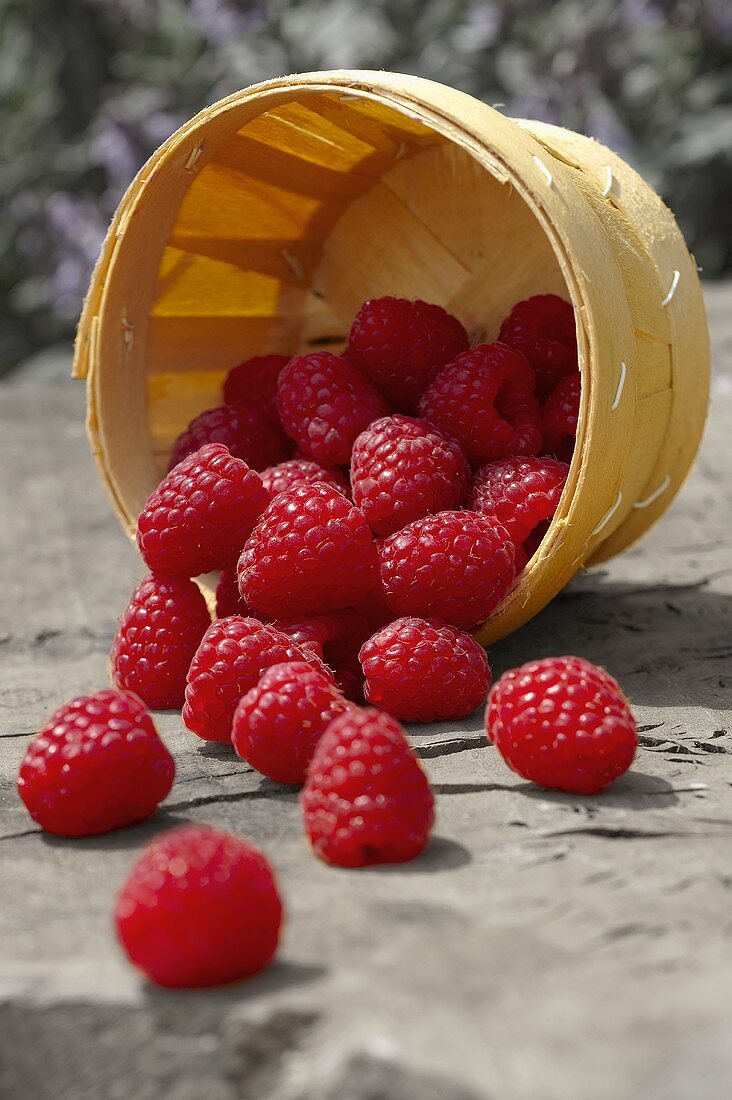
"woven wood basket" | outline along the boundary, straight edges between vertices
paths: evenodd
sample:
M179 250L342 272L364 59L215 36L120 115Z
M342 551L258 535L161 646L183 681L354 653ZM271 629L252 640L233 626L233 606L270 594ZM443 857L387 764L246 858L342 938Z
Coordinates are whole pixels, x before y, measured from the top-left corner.
M548 533L517 586L478 636L486 645L513 630L539 611L583 565L607 559L639 537L669 507L698 448L708 399L709 357L707 326L696 268L672 215L651 188L617 156L591 139L554 126L507 118L463 93L416 77L387 73L336 71L285 77L243 90L205 110L171 137L140 171L115 215L97 265L79 325L74 373L87 380L89 437L101 473L125 529L132 535L138 512L164 471L172 441L196 413L220 402L224 374L242 358L259 353L341 348L351 319L364 299L388 293L440 303L460 317L474 339L495 339L500 321L516 301L536 293L554 292L571 299L575 309L583 391L577 443L566 490Z

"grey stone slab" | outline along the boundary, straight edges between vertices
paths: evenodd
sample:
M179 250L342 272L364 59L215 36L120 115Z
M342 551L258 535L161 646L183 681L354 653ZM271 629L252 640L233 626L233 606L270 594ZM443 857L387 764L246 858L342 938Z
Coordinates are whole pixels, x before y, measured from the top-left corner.
M732 565L729 552L732 397L722 376L732 357L725 326L732 299L730 289L711 299L720 367L702 458L672 511L639 545L608 565L582 575L540 616L490 654L495 673L536 656L576 651L606 666L621 679L636 708L643 743L634 769L608 792L587 800L540 791L511 774L482 738L481 716L409 731L439 796L435 838L421 859L408 866L344 873L312 858L301 836L297 792L264 781L223 747L203 745L184 730L176 714L158 716L160 731L177 758L178 778L163 810L142 826L105 837L68 842L45 836L27 819L13 784L26 742L58 700L105 684L107 655L117 616L141 570L133 549L119 530L99 487L83 435L81 387L53 380L0 385L0 482L3 505L0 541L7 572L0 593L0 1095L55 1100L246 1098L351 1100L573 1100L727 1095L732 871L732 740L730 732ZM280 879L288 916L279 960L265 975L230 989L182 994L153 989L129 967L114 941L110 917L116 892L141 845L162 829L183 821L207 822L245 835L268 851Z

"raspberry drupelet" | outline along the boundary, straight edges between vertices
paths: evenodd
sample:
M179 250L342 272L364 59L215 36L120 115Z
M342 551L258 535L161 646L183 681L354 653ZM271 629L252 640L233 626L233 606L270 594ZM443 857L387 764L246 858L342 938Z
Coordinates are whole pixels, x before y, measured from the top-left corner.
M443 369L421 399L419 414L446 435L459 443L473 465L517 454L529 455L539 452L542 443L540 407L534 393L534 375L526 359L519 351L495 343L477 345L461 355Z
M170 988L198 988L233 982L255 974L268 965L277 950L282 920L282 905L274 874L266 858L245 840L210 827L189 825L160 834L138 857L118 895L115 910L116 933L130 961L158 985Z
M187 672L194 654L205 632L211 624L211 618L202 592L194 582L187 578L154 574L148 574L135 589L118 627L111 653L111 672L113 681L118 688L134 691L150 709L180 709L184 701Z
M88 696L80 696L59 707L29 745L19 768L18 791L32 818L46 831L65 837L79 837L103 833L139 822L150 816L170 791L175 775L175 762L159 735L142 701L132 692L107 689Z
M468 335L460 322L441 307L418 300L413 301L387 296L365 302L355 318L349 336L346 356L368 376L399 410L410 412L416 411L421 395L443 366L469 347Z
M190 577L231 566L270 499L259 476L243 460L233 457L222 444L208 444L182 461L168 474L150 496L138 519L137 545L144 560L151 571Z
M516 304L503 322L499 334L499 341L523 352L535 373L537 397L542 401L561 380L577 370L577 350L574 311L572 305L556 295L547 294L534 296Z
M365 643L359 654L365 677L365 695L367 700L402 721L423 722L461 718L473 712L485 699L490 679L490 670L485 650L470 635L437 620L405 617L386 625Z
M169 462L169 471L190 454L210 443L224 444L232 455L243 460L254 470L260 470L286 460L292 452L292 446L279 425L274 425L257 408L241 405L226 405L202 411L175 440Z
M327 352L318 352L291 359L278 378L278 411L285 430L303 452L322 465L328 467L348 464L355 439L364 428L375 419L388 414L390 410L386 400L357 369L343 358Z
M569 656L534 661L506 673L492 688L486 712L486 729L489 737L508 765L521 776L544 787L585 795L594 794L610 784L629 768L636 753L638 741L635 722L628 702L618 684L606 671L581 658Z
M382 711L352 707L332 722L318 742L301 796L305 832L316 855L328 863L351 868L383 863L405 862L418 856L427 843L434 819L434 799L425 773L397 721Z
M469 475L467 461L459 445L426 422L399 414L373 422L355 441L351 461L351 480L354 502L363 512L372 530L381 535L389 534L426 515L459 507L463 500Z
M223 387L224 402L228 405L244 405L257 408L269 421L273 421L279 426L276 404L277 392L277 381L280 373L289 360L288 355L268 354L247 359L233 368L228 374Z

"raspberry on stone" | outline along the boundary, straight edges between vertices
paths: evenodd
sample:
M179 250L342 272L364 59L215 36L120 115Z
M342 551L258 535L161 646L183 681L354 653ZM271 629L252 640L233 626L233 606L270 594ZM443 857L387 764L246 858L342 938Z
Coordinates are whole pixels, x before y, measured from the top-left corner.
M344 359L328 352L318 352L293 358L281 372L278 383L278 411L285 430L305 454L326 467L348 464L355 439L364 428L375 419L388 414L390 410L384 398L356 368Z
M204 740L227 742L231 740L232 721L235 709L241 697L257 684L263 671L273 665L294 661L304 661L323 671L327 671L312 649L300 645L274 627L253 618L233 616L214 621L204 636L189 668L182 718L187 728Z
M238 564L240 592L256 613L269 618L289 618L338 610L367 600L378 584L377 552L371 532L362 513L331 485L307 483L298 485L278 495L269 505L246 543Z
M567 461L571 459L577 431L581 396L581 377L579 372L575 371L554 388L542 406L542 426L545 451Z
M190 577L231 566L270 499L259 476L243 460L233 457L222 444L209 444L186 458L168 474L150 496L139 517L137 531L137 545L144 560L151 571Z
M111 676L117 688L134 691L150 709L181 709L184 699L187 673L192 659L205 632L211 624L211 617L201 591L195 583L187 578L154 574L148 574L135 589L118 627L111 653Z
M485 516L493 516L504 526L516 547L518 560L531 557L545 533L559 503L568 473L568 465L548 457L516 457L502 460L482 467L476 472L468 498L468 507Z
M426 846L434 819L434 799L427 777L397 721L386 713L373 709L360 710L353 707L334 720L318 742L301 796L305 832L316 855L328 863L343 867L357 867L383 863L405 862L416 857Z
M437 305L391 297L383 297L365 302L354 320L349 336L346 354L348 359L359 367L400 410L415 412L421 396L445 364L470 347L467 333L459 320Z
M286 460L292 452L292 446L279 425L275 426L255 407L239 405L225 405L206 410L199 414L177 438L173 445L168 467L170 471L185 458L205 445L215 443L225 445L233 456L243 460L254 470L261 470Z
M440 513L414 522L398 532L384 539L379 548L381 578L386 602L396 616L415 616L439 618L452 625L468 629L487 619L511 588L515 573L515 551L508 532L496 519L467 511Z
M262 853L242 838L205 826L187 825L156 837L137 859L117 897L115 912L116 933L131 963L143 971L150 980L167 988L200 988L238 981L257 973L267 966L277 950L282 919L282 904L272 868Z
M216 607L216 617L220 619L235 615L246 617L256 617L241 596L239 590L236 566L221 570L215 593Z
M294 458L262 471L262 482L272 498L297 484L306 483L325 483L340 491L346 498L350 497L350 485L348 479L339 468L328 469L309 459Z
M58 708L30 743L20 766L18 780L19 794L32 818L46 831L65 837L79 837L103 833L139 822L150 816L170 791L175 775L175 762L158 734L152 719L141 700L131 692L106 689L91 695L78 697Z
M224 402L228 405L244 405L256 408L269 420L279 424L276 405L277 391L277 381L280 373L289 360L289 356L276 354L268 354L247 359L230 370L224 383L223 392Z
M517 454L529 455L539 452L542 443L540 407L534 393L534 375L527 361L520 351L496 343L477 345L461 355L443 369L423 396L420 405L420 414L450 438L456 439L474 465Z
M467 462L459 445L426 422L400 415L395 415L373 422L355 441L351 461L351 479L354 503L362 510L372 530L379 534L389 534L426 515L460 507L465 492L469 475Z
M258 683L240 700L234 715L232 730L232 741L237 754L265 776L284 784L302 784L305 780L308 766L320 738L332 720L347 710L350 705L330 678L307 663L279 664L265 671Z
M638 742L635 722L628 702L618 684L606 671L581 658L569 656L534 661L506 673L491 689L486 714L486 729L489 737L509 766L521 776L543 787L579 794L594 794L610 784L629 768L634 758Z
M570 303L553 294L535 296L517 303L502 324L499 335L500 342L523 351L535 373L537 395L541 401L559 382L577 369L577 352L574 310Z
M368 701L403 721L430 722L442 719L459 719L473 712L485 699L490 679L490 671L486 652L472 636L435 619L404 617L386 625L366 642L359 653L366 680L365 695Z

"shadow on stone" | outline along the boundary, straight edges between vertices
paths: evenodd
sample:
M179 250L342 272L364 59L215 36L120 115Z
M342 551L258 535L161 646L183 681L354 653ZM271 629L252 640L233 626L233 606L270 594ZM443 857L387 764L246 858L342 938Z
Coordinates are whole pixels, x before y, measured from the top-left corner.
M145 846L159 833L178 826L191 824L191 820L185 816L159 809L152 817L141 823L98 835L78 838L68 838L56 836L45 832L39 834L42 843L51 847L74 848L81 850L112 850L139 849Z
M587 810L617 809L641 811L663 808L677 804L679 800L671 783L662 778L635 770L631 770L623 775L608 789L595 795L578 795L544 789L530 783L517 784L515 790L533 799L568 806L580 805Z
M465 866L471 862L473 857L466 847L458 842L444 837L434 836L423 853L415 859L404 863L387 863L370 866L359 869L360 874L371 872L386 874L429 874L437 871L452 870Z
M311 983L321 979L327 975L327 968L322 965L283 960L276 961L263 972L251 978L221 986L198 989L165 989L146 980L141 988L147 1004L156 1012L158 1020L174 1027L180 1014L187 1016L194 1011L198 1013L203 1009L213 1009L217 1014L222 1010L245 999L259 997Z

